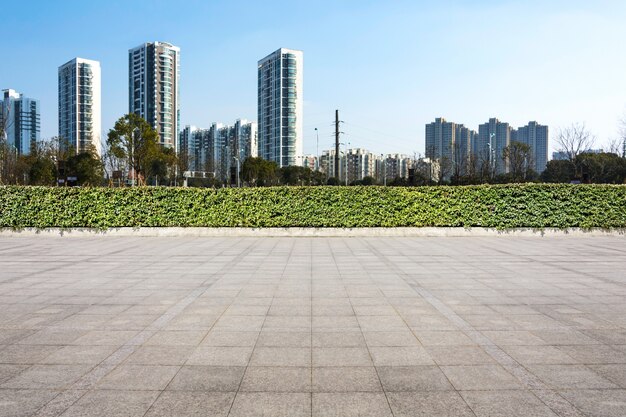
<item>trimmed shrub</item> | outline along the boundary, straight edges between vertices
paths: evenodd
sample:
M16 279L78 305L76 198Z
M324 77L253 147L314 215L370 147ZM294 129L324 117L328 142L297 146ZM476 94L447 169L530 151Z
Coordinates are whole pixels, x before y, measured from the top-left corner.
M0 187L0 227L9 228L84 227L100 229L122 227L300 227L486 227L502 229L511 228L626 228L626 186L598 185L524 184L520 185L503 185L419 187L286 187L223 189L170 188L161 187L103 188Z

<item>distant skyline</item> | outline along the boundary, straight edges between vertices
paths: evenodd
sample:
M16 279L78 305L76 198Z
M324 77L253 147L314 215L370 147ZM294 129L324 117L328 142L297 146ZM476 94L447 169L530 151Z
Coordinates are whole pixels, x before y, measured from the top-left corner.
M128 111L128 50L144 42L165 41L181 47L181 129L186 125L209 127L212 122L228 122L237 118L257 119L257 61L280 47L304 50L304 154L316 153L316 126L320 135L319 150L331 148L334 110L340 109L344 142L376 152L424 153L424 125L441 116L475 130L494 116L516 128L535 120L550 127L552 152L557 129L581 121L598 137L597 148L618 137L618 121L626 112L626 59L622 43L626 36L626 2L615 0L586 1L574 0L537 1L455 0L432 2L397 0L393 2L358 0L299 2L210 1L188 0L174 4L163 0L101 1L65 0L61 2L32 1L3 4L4 58L0 67L0 89L12 88L41 102L41 138L58 135L57 68L75 56L102 62L102 139L116 120Z

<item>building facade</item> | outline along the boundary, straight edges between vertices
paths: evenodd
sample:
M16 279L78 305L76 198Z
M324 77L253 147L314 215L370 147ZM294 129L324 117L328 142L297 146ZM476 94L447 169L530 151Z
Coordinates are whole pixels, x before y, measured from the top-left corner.
M529 124L511 132L511 141L519 142L527 145L530 147L532 155L532 165L531 167L535 172L540 173L544 171L547 165L548 159L548 153L549 131L548 126L541 125L534 121L530 121Z
M503 174L509 172L508 164L502 158L504 149L510 145L511 137L511 128L508 123L502 122L495 118L491 118L488 122L479 126L478 137L472 151L480 161L488 161L494 174Z
M349 149L346 156L348 160L345 162L346 170L343 176L347 175L349 183L362 180L366 177L376 178L376 161L377 157L372 153L364 149L358 148L356 149Z
M157 131L160 145L167 147L172 147L176 150L180 121L179 77L180 71L180 48L164 42L150 42L129 50L129 113L134 113L142 117Z
M443 118L437 118L435 121L426 125L426 142L425 157L431 160L441 161L442 166L448 167L444 176L446 180L452 175L465 175L468 170L473 143L476 139L476 132L466 127L462 124L458 124L453 122L448 122Z
M400 154L386 154L382 160L382 166L380 167L383 180L391 181L397 178L409 179L409 169L412 169L413 161L408 155Z
M280 167L300 165L303 152L303 55L302 51L281 48L258 62L258 148L259 156L267 160L276 162Z
M209 129L200 129L193 126L187 126L180 133L178 148L179 154L184 161L187 170L212 174L217 179L221 181L228 181L232 176L233 171L239 165L240 170L246 158L257 156L257 124L243 119L239 119L231 126L218 123L213 123Z
M26 97L12 89L2 90L2 102L0 102L0 131L9 146L14 147L19 155L28 155L33 147L40 139L40 104L38 100Z
M452 161L453 153L453 149L455 142L456 128L456 124L452 122L448 122L443 118L437 118L435 121L426 125L426 137L425 141L426 145L425 153L427 158L437 159L446 158Z
M100 156L102 152L101 127L101 69L100 62L81 58L75 58L58 68L58 114L59 136L67 146L71 147L78 153L86 152L91 147Z

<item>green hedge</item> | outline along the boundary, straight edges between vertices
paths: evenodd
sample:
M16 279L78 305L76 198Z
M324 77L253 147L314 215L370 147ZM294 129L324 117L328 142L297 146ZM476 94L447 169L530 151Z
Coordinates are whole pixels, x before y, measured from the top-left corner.
M541 228L626 228L626 186L596 185L559 185L527 184L525 185L397 188L393 187L286 187L229 189L154 188L90 188L0 187L0 228L87 227L95 228L128 227L166 227L171 226L194 227L398 227L402 226L477 227L509 228L518 227Z

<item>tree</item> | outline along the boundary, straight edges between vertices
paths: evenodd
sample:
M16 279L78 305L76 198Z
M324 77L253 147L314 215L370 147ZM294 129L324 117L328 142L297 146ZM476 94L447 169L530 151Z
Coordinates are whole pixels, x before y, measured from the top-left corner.
M150 171L151 160L158 153L157 146L158 133L144 119L134 113L130 113L120 118L115 124L114 128L109 131L107 141L108 151L116 158L122 158L128 160L128 168L134 172L134 177L138 178L142 183Z
M592 148L596 139L586 127L584 123L576 123L566 128L558 129L555 141L560 151L564 152L568 159L573 162L578 155Z
M549 183L568 183L576 177L576 166L571 160L552 160L547 163L546 169L542 173L540 177L541 181Z
M103 164L93 146L83 152L72 156L67 159L66 166L66 174L69 176L76 176L78 185L97 186L102 185L103 177Z
M504 148L502 154L502 159L509 167L509 177L512 182L525 182L531 175L531 167L533 163L532 151L531 147L527 144L515 141L512 141L509 145Z
M148 156L148 160L149 162L146 177L150 182L155 184L164 183L168 178L171 184L176 182L176 170L178 162L177 156L174 150L170 148L162 148L159 146L154 146L151 150Z
M260 186L271 185L276 182L278 168L277 163L264 160L263 158L257 157L249 157L244 160L242 168L242 180L252 186Z
M624 183L626 176L626 159L612 153L583 153L578 155L575 162L582 182L587 183L600 183L619 184Z
M309 185L311 181L312 172L309 168L298 166L288 166L280 169L281 183L285 185Z

